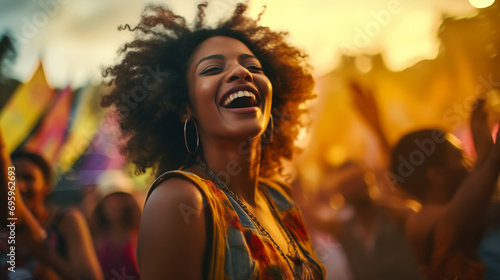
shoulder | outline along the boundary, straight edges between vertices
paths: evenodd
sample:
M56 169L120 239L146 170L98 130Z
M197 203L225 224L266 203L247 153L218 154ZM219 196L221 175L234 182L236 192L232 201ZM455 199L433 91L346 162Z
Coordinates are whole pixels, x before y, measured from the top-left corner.
M156 185L151 189L146 203L144 207L144 211L143 216L147 216L149 209L153 209L156 214L158 210L165 211L174 210L182 205L186 205L199 210L198 213L202 212L205 199L198 185L188 179L179 177L173 177L167 179Z
M440 236L442 232L440 229L443 222L443 218L448 210L448 207L435 204L423 206L420 211L409 214L405 226L405 232L409 242L417 252L420 258L427 259L435 248L433 247L443 245L450 236L444 235L445 239L441 240Z
M74 208L69 208L62 210L56 210L59 212L55 214L55 223L57 223L57 228L63 235L68 236L77 236L83 229L88 230L87 224L84 216L78 209Z
M146 275L154 275L162 272L168 271L175 275L181 275L188 272L185 267L190 265L200 267L205 246L206 230L206 219L205 210L206 200L198 186L187 178L172 176L159 183L151 190L147 201L145 205L141 221L138 244L138 263L142 273Z

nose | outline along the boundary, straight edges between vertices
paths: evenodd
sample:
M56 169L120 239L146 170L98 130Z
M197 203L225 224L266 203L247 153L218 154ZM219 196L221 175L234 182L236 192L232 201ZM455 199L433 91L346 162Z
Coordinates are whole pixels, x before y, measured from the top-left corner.
M253 81L253 76L251 72L246 68L239 64L235 64L228 73L227 77L226 78L226 82L239 81L237 80L251 82Z

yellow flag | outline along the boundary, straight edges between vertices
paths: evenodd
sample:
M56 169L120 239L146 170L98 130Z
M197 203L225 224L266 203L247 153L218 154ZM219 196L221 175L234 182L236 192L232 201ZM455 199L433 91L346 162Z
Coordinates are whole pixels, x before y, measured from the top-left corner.
M9 153L13 152L23 141L28 136L43 114L47 107L51 102L55 95L55 90L48 85L41 62L31 79L28 83L20 85L16 90L0 113L0 125L5 138L6 148Z

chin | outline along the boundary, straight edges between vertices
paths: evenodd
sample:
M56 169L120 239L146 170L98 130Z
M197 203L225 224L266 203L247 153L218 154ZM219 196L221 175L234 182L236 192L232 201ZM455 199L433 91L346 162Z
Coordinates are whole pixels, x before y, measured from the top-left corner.
M240 138L244 140L250 140L259 137L264 134L265 128L259 125L255 124L253 125L241 124L237 126L234 126L230 132L228 134L232 135L235 138Z

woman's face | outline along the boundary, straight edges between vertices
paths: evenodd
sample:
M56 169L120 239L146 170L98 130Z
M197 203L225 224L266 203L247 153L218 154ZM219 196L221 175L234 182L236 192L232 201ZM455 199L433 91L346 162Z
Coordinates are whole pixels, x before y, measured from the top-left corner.
M264 73L261 64L248 47L238 40L233 38L222 36L216 36L203 41L194 52L189 63L187 78L189 93L191 104L188 108L188 114L192 115L197 122L201 138L213 137L229 139L246 139L260 136L266 128L270 117L272 94L272 86L270 81Z
M33 203L39 202L43 202L50 191L50 184L46 181L40 168L34 163L27 159L20 158L14 160L13 163L16 169L17 185L24 200L27 205L31 210Z

